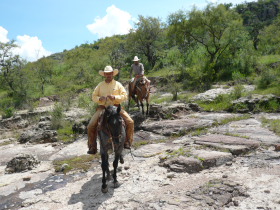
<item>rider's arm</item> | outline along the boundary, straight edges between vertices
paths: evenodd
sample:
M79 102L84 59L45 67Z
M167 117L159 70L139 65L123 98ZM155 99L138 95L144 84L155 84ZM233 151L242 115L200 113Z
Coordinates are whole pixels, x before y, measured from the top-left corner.
M142 63L139 64L140 70L140 72L138 69L138 74L139 76L143 76L144 74L144 67Z
M118 88L117 86L118 93L115 95L114 93L115 98L114 102L115 104L119 104L125 101L126 99L127 101L127 93L124 87L119 83L118 84Z
M100 87L101 83L99 84L98 84L96 88L95 87L94 91L92 95L92 98L93 102L98 103L100 105L104 105L104 102L99 100L100 98Z

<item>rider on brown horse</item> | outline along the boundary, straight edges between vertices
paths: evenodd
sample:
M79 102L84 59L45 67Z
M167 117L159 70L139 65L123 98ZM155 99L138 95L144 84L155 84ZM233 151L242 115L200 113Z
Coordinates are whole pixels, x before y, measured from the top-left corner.
M135 93L135 88L136 82L137 82L139 78L144 78L147 82L149 87L150 85L150 80L147 79L144 75L144 65L138 61L140 61L136 55L133 60L134 63L131 66L130 76L131 80L131 85L132 97L134 97ZM132 78L132 72L133 74L134 72L134 77Z

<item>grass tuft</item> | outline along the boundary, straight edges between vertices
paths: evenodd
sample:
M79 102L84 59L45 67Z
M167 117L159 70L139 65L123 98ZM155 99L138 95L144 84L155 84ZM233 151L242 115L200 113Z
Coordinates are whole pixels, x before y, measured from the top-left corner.
M98 154L94 155L84 155L76 157L66 159L62 160L57 160L53 161L53 164L56 172L60 172L63 164L67 164L68 166L63 171L64 175L65 174L71 171L77 171L77 170L86 172L87 171L88 171L92 164L92 162L95 158L96 159L100 158L100 155Z

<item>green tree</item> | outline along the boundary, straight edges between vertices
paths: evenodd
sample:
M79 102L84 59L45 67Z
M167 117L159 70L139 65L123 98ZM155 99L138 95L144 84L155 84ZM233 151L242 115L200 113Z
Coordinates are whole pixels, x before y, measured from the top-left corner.
M169 34L173 34L172 38L174 38L179 45L190 51L189 48L196 51L200 54L198 57L203 58L203 53L206 57L204 71L205 71L204 75L207 80L212 81L216 80L221 70L219 64L220 62L228 52L235 54L242 47L238 42L246 37L246 36L240 15L234 11L228 8L224 5L221 4L217 6L208 5L205 10L198 10L194 8L191 12L185 13L182 11L171 15L168 22L170 26Z
M163 24L160 20L159 18L150 17L146 17L146 18L140 15L139 18L139 22L136 23L136 29L132 29L129 34L127 43L131 53L133 55L144 55L146 58L150 67L153 68L155 65L159 57L158 56L158 51L160 51L162 47L161 42L163 38Z
M19 106L27 100L28 96L29 80L26 73L24 68L26 64L26 61L25 61L18 56L13 54L13 50L17 47L14 43L14 41L11 41L7 43L1 43L0 41L0 80L1 84L0 84L3 89L7 89L12 97L13 97L16 103L16 106Z
M253 40L253 42L255 49L258 49L259 38L259 34L262 29L266 26L270 25L272 22L278 15L280 11L280 0L259 0L256 2L246 2L242 4L237 5L235 9L242 16L244 25L250 34Z
M39 80L39 83L41 87L41 92L44 96L45 92L45 85L51 82L51 79L53 74L54 60L53 60L49 58L44 58L46 57L39 59L37 62L33 63L32 67L31 68L33 72L36 72L36 75Z
M259 47L263 54L280 54L280 16L278 16L278 18L270 25L266 27L261 31L260 32L259 37L258 37L260 41Z

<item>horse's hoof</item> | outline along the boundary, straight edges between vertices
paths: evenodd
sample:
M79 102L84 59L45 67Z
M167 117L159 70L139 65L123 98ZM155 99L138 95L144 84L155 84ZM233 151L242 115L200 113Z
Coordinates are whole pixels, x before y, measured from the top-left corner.
M120 185L118 181L116 182L114 182L114 188L118 188Z
M103 189L102 187L101 189L102 193L107 193L108 191L108 185L107 187Z
M124 164L124 160L122 156L120 158L120 163L123 164Z

